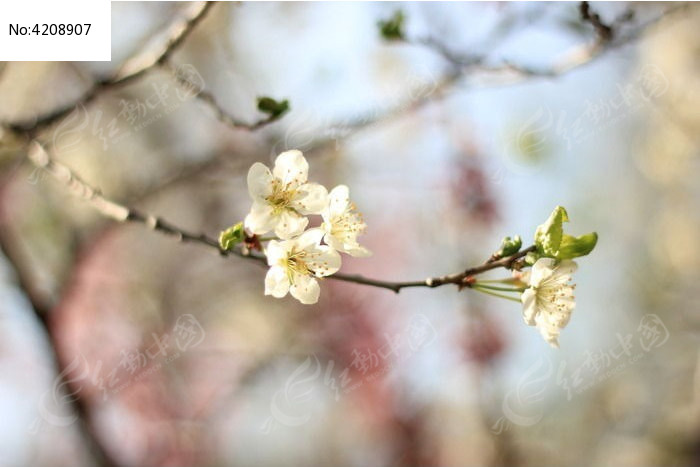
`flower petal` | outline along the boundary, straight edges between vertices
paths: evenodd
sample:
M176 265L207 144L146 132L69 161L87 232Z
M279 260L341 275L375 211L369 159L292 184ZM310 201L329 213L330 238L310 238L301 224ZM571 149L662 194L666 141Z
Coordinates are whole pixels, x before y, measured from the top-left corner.
M303 304L316 304L320 295L320 287L316 279L310 276L299 274L295 274L294 279L294 283L290 288L291 295Z
M272 295L273 297L280 298L284 297L290 289L290 284L288 276L284 268L277 266L273 266L268 271L265 278L265 295Z
M551 346L555 348L559 348L558 338L560 334L560 328L554 325L549 324L545 320L537 319L537 327L540 332L542 336Z
M345 185L339 185L333 188L329 194L329 199L328 212L331 217L341 215L347 210L349 203L349 188Z
M345 245L345 249L344 252L351 256L356 257L368 257L372 256L372 252L366 248L358 244L354 245Z
M316 228L312 228L302 233L296 240L296 245L299 250L307 250L312 249L320 244L321 239L323 236L323 230Z
M273 266L278 265L282 262L286 261L290 251L292 249L293 243L289 241L279 241L271 240L268 244L265 252L267 259L268 265Z
M331 247L324 245L312 247L306 250L307 254L306 264L313 272L318 277L322 277L331 275L338 271L341 266L341 258L339 253Z
M535 319L537 312L536 299L537 295L535 289L529 288L523 292L521 296L521 300L523 304L523 317L526 324L530 326L534 326L536 324Z
M566 275L570 276L576 271L578 266L576 262L571 260L563 260L556 266L555 270L556 274L561 275Z
M280 214L277 219L276 225L274 229L277 236L282 239L289 239L302 233L308 224L308 219L289 209L285 209Z
M290 205L300 213L305 215L312 214L322 214L328 203L328 193L325 187L316 183L305 183L299 187L297 195Z
M566 313L569 315L573 312L576 306L575 300L573 294L573 288L569 287L569 292L563 291L569 294L564 296L559 297L556 303L561 307L560 311Z
M325 243L337 251L342 252L354 257L368 257L372 255L371 251L355 242L344 242L334 236L327 230L324 239Z
M531 282L530 278L531 276L531 271L529 270L528 270L520 272L518 271L513 271L513 278L518 279L522 282L526 284L530 284Z
M543 282L552 276L556 260L552 258L541 258L535 262L532 268L529 285L538 286Z
M332 235L331 231L332 225L325 223L322 226L324 230L325 234L323 238L325 243L330 246L337 251L344 252L344 245L343 241L338 239Z
M282 153L276 158L273 170L273 175L277 178L283 181L286 186L288 183L290 188L295 188L307 182L308 173L308 163L300 150L290 150Z
M273 208L268 204L261 202L255 201L250 212L246 217L244 221L245 227L253 233L259 235L266 233L274 229L278 221L277 216L275 216Z
M248 172L247 179L248 189L250 197L254 200L261 200L272 194L273 189L272 184L273 177L269 169L263 163L255 162L250 168Z

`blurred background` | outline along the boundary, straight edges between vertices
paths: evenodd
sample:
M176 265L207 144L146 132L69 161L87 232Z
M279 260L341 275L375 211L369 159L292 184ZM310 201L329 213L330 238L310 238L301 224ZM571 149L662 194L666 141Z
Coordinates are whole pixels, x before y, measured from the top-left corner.
M4 63L0 68L1 173L0 206L0 466L228 466L232 465L463 466L537 465L686 466L700 464L699 237L700 8L677 3L593 3L585 15L578 3L225 3L212 5L168 57L125 85L106 87L91 100L80 99L93 85L158 52L203 5L194 3L112 2L112 63ZM555 350L522 321L520 305L452 287L404 290L400 293L325 279L317 306L263 296L265 270L252 262L222 257L201 245L180 243L140 225L109 221L25 159L26 145L11 124L21 121L26 128L63 106L76 109L35 134L60 161L109 198L211 236L244 218L250 206L245 180L247 169L256 160L270 165L279 151L301 148L310 162L310 179L330 187L345 182L369 227L363 241L374 253L370 259L344 259L343 271L389 280L409 280L455 272L484 261L507 235L521 234L526 243L556 205L566 206L573 235L597 230L600 242L591 256L579 260L577 307ZM258 96L289 100L290 112L258 128L230 124L225 114L250 125L267 117L255 107Z

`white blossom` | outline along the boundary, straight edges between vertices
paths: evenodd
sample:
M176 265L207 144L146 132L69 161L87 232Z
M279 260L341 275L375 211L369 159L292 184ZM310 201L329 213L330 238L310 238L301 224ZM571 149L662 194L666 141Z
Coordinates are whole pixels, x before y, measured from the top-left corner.
M571 275L577 268L576 263L570 260L557 261L551 258L540 258L533 266L531 272L523 275L523 279L529 282L529 287L523 292L521 299L523 306L523 317L526 324L537 327L544 339L554 347L559 347L558 339L560 332L568 323L575 307L574 294L575 285L570 284Z
M320 288L316 278L330 275L338 271L341 265L340 254L328 245L319 245L324 233L319 229L310 229L298 237L293 239L281 241L270 241L266 249L267 261L270 268L265 279L265 295L271 295L277 298L284 297L288 292L303 304L313 304L317 302L320 294Z
M324 242L339 251L358 257L366 257L371 255L370 251L364 247L360 246L357 240L357 236L363 233L366 229L366 225L360 213L356 212L356 208L354 204L350 202L348 186L340 185L333 188L329 194L329 200L328 204L322 213L324 223L320 226L325 231Z
M292 150L281 153L277 158L272 172L262 163L254 163L249 170L247 178L249 194L253 201L252 207L244 222L246 228L259 236L273 230L280 239L288 239L301 234L309 223L305 215L321 213L328 203L328 194L326 188L319 184L307 182L308 170L308 163L300 151Z

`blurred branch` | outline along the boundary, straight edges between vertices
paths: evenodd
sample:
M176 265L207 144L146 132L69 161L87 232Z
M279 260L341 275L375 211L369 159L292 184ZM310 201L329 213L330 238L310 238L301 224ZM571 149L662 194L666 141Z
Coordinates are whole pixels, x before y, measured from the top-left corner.
M50 307L35 289L32 275L18 251L9 237L9 229L3 227L0 231L0 251L5 257L13 269L17 280L17 286L29 302L32 312L46 334L51 352L50 358L53 362L57 373L53 388L65 387L68 397L61 399L68 401L69 408L75 414L78 421L78 428L86 442L89 450L93 457L96 465L107 467L115 467L119 464L112 458L103 445L98 435L96 427L93 423L88 402L81 395L81 388L71 379L71 375L66 373L67 359L62 357L57 337L53 330L51 320Z
M232 128L254 131L263 127L280 119L284 113L275 114L271 114L252 123L246 122L235 117L224 109L213 94L209 91L202 89L197 92L194 97L209 107L217 120ZM160 63L163 68L170 72L173 77L178 84L186 88L191 88L196 87L196 84L187 79L183 74L179 73L177 67L172 64L168 59Z
M597 41L600 43L604 43L610 41L613 37L615 32L612 27L604 23L603 22L598 14L592 11L588 1L582 1L580 4L579 9L582 20L591 24L594 28L597 34Z
M144 224L154 230L177 237L181 241L186 242L190 241L195 242L219 249L218 241L203 234L195 234L176 227L154 216L143 214L136 210L110 200L103 196L100 191L90 186L65 165L51 159L49 155L39 142L35 141L30 144L28 155L29 159L36 167L44 170L65 186L75 196L87 202L102 215L120 222L130 221Z
M314 142L306 152L310 155L326 151L362 130L417 110L431 103L438 102L449 95L453 88L469 73L481 73L500 76L509 76L511 80L499 83L491 80L490 85L499 85L514 84L530 78L553 78L561 76L593 61L607 51L614 49L632 41L660 19L685 6L681 5L669 8L659 16L624 36L617 34L615 41L611 41L604 47L593 46L582 51L578 49L572 51L558 64L553 65L549 68L536 68L504 61L498 65L488 65L486 55L460 56L435 39L429 38L412 41L407 43L429 47L441 55L453 66L441 77L423 88L410 90L411 97L385 110L337 122L326 129L332 135ZM202 91L197 97L211 107L217 119L232 127L254 130L274 121L273 116L251 123L243 122L229 115L221 106L213 95L207 91ZM171 186L209 170L219 167L223 158L194 164L184 168L174 177L165 182L165 186ZM497 25L493 34L494 39L507 37L515 26L520 24L520 16L515 19L508 18ZM188 87L192 85L184 76L176 72L172 74L180 84ZM631 14L627 12L609 27L617 29ZM166 59L162 65L172 71L176 68ZM160 187L155 187L152 191L158 191ZM533 19L529 14L526 18ZM588 16L592 14L588 9Z
M158 65L167 60L204 18L215 2L199 2L198 8L192 16L182 22L170 27L175 31L173 36L167 40L161 51L155 55L151 52L138 54L125 62L120 69L113 76L94 82L88 90L78 100L28 122L18 122L8 123L3 126L18 132L29 132L33 135L63 118L72 112L76 107L88 105L104 92L130 83L143 77Z
M207 15L216 2L203 1L193 3L193 10L188 17L183 20L173 22L163 33L166 37L164 44L159 44L155 47L146 47L144 52L140 53L129 59L122 65L111 81L119 83L136 79L153 69L155 66L160 65L168 61L173 54L184 42L190 35L196 27Z
M406 41L411 44L426 46L441 56L457 70L464 74L479 72L489 74L496 74L511 75L512 79L503 83L492 83L497 85L513 84L528 78L555 78L561 76L590 63L604 55L608 51L616 49L631 42L636 39L652 25L672 13L687 5L677 5L669 8L655 18L641 25L624 35L619 31L619 27L632 16L632 11L626 11L623 15L610 25L603 23L599 15L591 10L587 2L582 2L579 8L582 22L592 24L596 33L596 38L592 44L576 47L564 54L562 58L548 67L533 67L504 60L499 64L487 64L488 56L481 54L470 56L462 56L450 50L447 46L432 38Z
M304 151L310 154L322 152L340 145L341 141L354 136L357 132L412 112L450 96L465 78L474 75L483 75L487 77L485 87L513 85L529 79L545 78L550 79L558 78L594 62L608 52L628 44L639 38L648 28L662 19L682 9L688 8L688 4L679 4L668 8L656 17L623 34L618 28L632 16L628 10L608 26L602 23L597 27L610 27L611 33L602 40L599 32L593 44L577 47L565 53L563 57L548 67L534 67L505 60L495 64L489 64L487 54L461 55L451 50L435 38L411 39L394 39L393 43L400 42L429 48L441 56L451 65L446 73L434 81L433 85L424 89L410 89L409 98L381 112L372 112L365 116L339 122L329 127L333 136L318 141ZM588 9L589 18L584 21L601 21L593 19L594 14ZM503 24L513 25L512 21Z
M39 142L33 141L29 148L28 158L38 168L44 170L66 187L71 194L84 200L104 216L120 222L132 222L142 224L153 230L175 238L179 241L199 244L215 250L222 256L233 255L265 265L267 264L266 257L260 254L246 251L242 249L225 250L220 247L218 240L203 233L194 233L176 226L159 217L141 212L111 200L103 196L100 191L90 186L65 165L52 159L49 154ZM470 277L497 268L511 269L517 260L534 250L534 245L507 257L492 256L484 263L457 273L415 281L396 282L367 278L363 276L338 273L327 277L331 279L387 289L398 293L402 288L423 287L433 288L449 284L457 285L459 288L470 287Z
M21 133L29 133L33 137L40 131L59 121L71 113L75 108L88 105L105 92L114 89L127 85L143 77L154 69L161 68L169 72L179 85L191 88L197 85L188 80L172 63L171 58L174 53L185 41L197 26L205 17L215 3L206 1L196 3L193 13L184 20L173 23L166 31L168 38L161 47L147 47L145 52L140 53L127 60L113 76L92 83L87 91L77 100L46 114L26 122L13 122L2 124L8 129ZM201 90L194 96L212 109L215 117L229 127L253 131L280 119L283 113L271 114L252 123L245 122L233 116L224 110L215 97L209 91Z

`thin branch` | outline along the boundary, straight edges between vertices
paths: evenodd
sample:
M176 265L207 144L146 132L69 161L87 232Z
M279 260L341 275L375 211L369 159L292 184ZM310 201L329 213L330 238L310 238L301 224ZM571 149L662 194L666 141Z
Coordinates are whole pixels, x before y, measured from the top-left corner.
M579 8L582 21L592 24L596 33L596 38L592 44L574 48L568 52L560 59L548 67L532 67L505 60L498 64L488 64L486 55L462 56L450 50L447 46L432 38L410 40L406 43L427 47L441 56L456 69L463 74L478 72L488 74L513 76L511 80L488 84L505 85L514 84L528 78L555 78L561 76L590 63L601 56L606 52L619 48L637 38L652 25L671 14L688 5L678 5L667 9L657 17L639 26L624 36L620 33L619 28L632 14L628 11L610 25L603 23L599 15L591 10L587 2L582 2Z
M33 135L67 116L77 107L86 106L92 102L105 91L121 87L141 78L157 66L167 60L204 18L216 2L199 2L199 7L191 17L171 27L175 32L158 54L138 55L128 60L113 76L96 81L90 87L79 99L71 103L30 121L6 123L4 126L16 132L21 133L29 132Z
M690 6L686 4L680 4L667 9L656 17L640 25L624 35L619 32L617 28L629 19L629 13L624 14L610 26L615 31L610 40L602 41L598 39L591 45L586 45L570 50L559 60L547 67L534 67L503 60L497 64L489 64L487 56L480 54L462 56L452 51L435 39L429 38L410 40L403 40L408 44L427 47L439 54L451 65L446 73L434 81L433 86L426 89L412 89L409 98L381 112L373 112L363 116L339 122L328 127L332 135L315 142L312 147L305 149L308 154L321 153L331 148L340 146L341 142L378 123L382 123L420 109L430 104L438 102L452 95L455 89L470 75L482 75L488 77L480 87L506 86L537 78L554 79L564 76L593 62L607 53L630 43L640 37L648 28L662 19ZM506 78L499 81L498 77Z
M604 23L598 14L592 11L588 1L582 1L580 4L579 9L582 20L591 24L594 28L597 34L597 42L602 43L610 41L614 36L615 31L611 26Z
M195 28L206 16L209 11L216 3L216 1L204 1L198 11L183 24L178 27L178 32L172 35L171 38L165 46L163 51L154 63L163 63L169 60L173 53L176 51L192 32Z
M208 106L214 114L215 118L224 124L232 128L253 131L257 130L280 119L281 115L270 115L251 123L246 122L235 117L224 109L213 94L209 91L203 89L197 91L194 97ZM190 81L168 60L164 60L160 65L170 73L179 85L189 89L196 88L197 84Z
M195 233L181 228L159 217L144 213L104 197L101 192L85 182L69 168L63 164L52 159L49 154L39 142L33 141L29 146L28 159L38 168L46 171L69 190L71 194L84 200L104 216L120 222L133 222L142 224L153 230L175 238L179 241L199 244L215 250L222 256L234 255L264 265L266 264L266 257L258 253L248 252L241 249L223 250L216 239L204 233ZM457 285L459 288L470 287L470 277L497 268L511 269L517 261L529 252L534 250L534 245L510 256L501 258L493 256L484 263L457 273L421 280L400 282L379 280L357 275L338 273L327 277L330 279L387 289L398 293L403 288L422 287L433 288L449 284Z
M24 294L30 303L32 312L45 333L52 353L50 356L56 369L57 379L53 387L60 387L67 388L67 393L70 397L65 398L78 421L78 429L82 434L93 457L96 465L107 467L115 467L119 464L113 459L102 443L91 415L89 403L81 394L81 390L65 371L68 365L67 360L61 353L58 339L52 326L50 307L36 290L33 284L32 275L13 247L7 233L9 229L3 228L0 232L0 250L14 270L18 287Z
M342 141L369 127L419 109L432 102L437 102L450 95L450 90L469 72L510 76L512 78L506 82L489 81L489 85L505 85L514 84L529 78L556 78L585 65L591 62L608 50L612 50L632 41L650 26L685 6L681 5L667 9L664 13L646 23L641 25L634 31L623 37L618 34L613 42L591 54L592 49L582 52L578 50L570 52L560 63L547 68L536 68L505 61L498 65L485 65L486 57L481 55L467 56L460 56L444 47L435 39L421 39L411 43L431 47L455 65L450 71L440 78L429 88L411 90L412 97L382 112L375 112L333 124L327 129L332 135L316 142L306 151L309 156L315 153L321 153L335 146L339 146ZM211 106L216 117L227 125L237 128L257 129L272 121L265 119L250 124L231 117L210 93L204 91L199 98L205 103ZM202 164L198 163L184 168L174 179L166 181L166 185L176 184L206 170L215 169L220 166L220 161L212 160ZM616 29L630 18L628 12L610 26ZM175 79L184 78L180 83L190 87L189 80L174 72ZM172 69L171 61L166 61L163 65ZM498 26L501 30L505 26Z
M530 252L535 251L535 246L533 245L507 257L496 259L491 259L478 266L469 268L464 271L439 277L428 278L424 280L401 282L394 282L371 279L356 275L335 274L327 278L338 280L389 289L397 293L403 288L420 287L434 288L450 284L456 285L461 288L470 287L470 278L487 271L500 268L512 269L517 260L525 256Z

